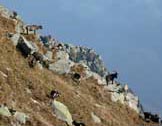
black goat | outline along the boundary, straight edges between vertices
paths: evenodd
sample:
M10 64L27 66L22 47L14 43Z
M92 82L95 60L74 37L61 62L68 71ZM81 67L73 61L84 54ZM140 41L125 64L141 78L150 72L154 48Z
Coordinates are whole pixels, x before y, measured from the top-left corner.
M151 120L152 114L149 112L144 112L144 118L146 122L150 122Z
M72 123L74 126L85 126L85 124L81 122L78 122L74 120Z
M31 55L29 55L28 60L29 65L30 67L34 67L36 64L38 60L42 65L43 63L43 55L42 54L38 52L35 52Z
M10 14L10 18L15 19L17 19L18 14L16 13L18 12L14 11L13 11L11 16Z
M35 67L37 61L33 55L30 55L28 58L28 63L31 68Z
M144 112L145 121L148 122L152 121L152 122L156 123L160 123L160 119L159 115L155 114L155 115L149 112Z
M54 99L60 96L60 93L56 90L52 90L50 94L50 98L53 99Z
M81 75L78 73L74 73L72 76L72 78L75 82L80 83Z
M107 86L111 80L113 85L115 77L117 80L118 76L118 73L116 72L114 73L108 74L106 77Z
M155 122L156 123L160 123L160 119L159 115L156 114L151 116L151 121Z
M43 61L43 55L42 54L38 52L35 52L31 55L33 55L36 60L36 61L40 61L41 64Z

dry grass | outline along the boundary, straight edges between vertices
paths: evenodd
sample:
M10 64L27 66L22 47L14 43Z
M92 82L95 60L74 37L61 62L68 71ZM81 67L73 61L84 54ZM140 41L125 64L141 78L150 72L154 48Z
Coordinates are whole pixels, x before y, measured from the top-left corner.
M95 80L90 79L88 80L84 80L77 86L69 76L61 76L46 69L41 70L37 68L31 69L28 65L27 61L16 49L7 38L0 36L0 71L8 77L4 77L1 73L0 76L0 104L5 103L11 108L27 113L30 117L30 122L27 123L26 126L51 126L55 125L60 126L66 126L65 123L59 120L53 116L52 111L49 105L50 101L47 96L52 89L58 89L61 93L61 97L57 99L67 105L74 119L82 121L89 126L132 126L143 123L143 121L139 119L138 115L127 107L120 104L111 102L110 98L110 94L104 90L102 86L98 86ZM92 111L102 119L102 124L94 124L90 115ZM12 24L10 27L10 22L6 22L0 21L0 26L2 22L4 26L3 28L11 32L14 28ZM5 117L0 117L0 125L9 124L14 119L3 118ZM34 35L33 37L25 36L28 40L34 40ZM83 70L80 68L75 68L75 70L79 71ZM31 100L33 99L39 102L35 103Z

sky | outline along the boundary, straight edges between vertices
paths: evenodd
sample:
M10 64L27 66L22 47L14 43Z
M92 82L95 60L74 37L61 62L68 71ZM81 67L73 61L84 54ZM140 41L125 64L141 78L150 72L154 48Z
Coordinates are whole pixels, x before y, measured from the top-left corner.
M60 41L77 45L81 45L89 47L95 49L102 57L109 71L115 70L119 72L119 79L123 84L128 83L129 85L135 92L139 97L144 106L147 111L157 112L162 114L162 42L162 0L76 0L28 0L24 1L20 0L0 0L1 4L12 10L16 10L27 24L39 24L43 25L43 29L41 33L46 35L50 34Z

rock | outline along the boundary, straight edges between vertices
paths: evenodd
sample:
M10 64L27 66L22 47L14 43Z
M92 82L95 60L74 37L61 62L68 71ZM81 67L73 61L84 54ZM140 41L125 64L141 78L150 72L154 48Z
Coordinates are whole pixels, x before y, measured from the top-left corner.
M56 60L63 60L68 61L69 59L69 55L64 51L60 51L56 52Z
M72 65L72 62L71 61L63 60L59 60L54 63L52 64L49 64L49 70L56 72L60 74L64 74L69 73Z
M18 43L19 37L20 39L20 34L15 34L11 37L11 41L12 41L14 46L16 46Z
M61 120L66 122L69 126L74 126L72 124L73 120L71 115L67 107L68 106L66 106L62 103L58 101L54 100L52 103L52 107L57 118Z
M42 70L43 68L42 64L38 62L36 63L38 64L36 64L39 69Z
M120 93L121 92L123 88L122 85L114 83L115 84L110 84L107 86L105 86L105 90L106 89L110 91Z
M99 124L100 122L101 124L101 119L96 115L95 115L92 111L91 116L94 122Z
M101 56L100 56L92 49L91 49L84 47L78 46L74 46L70 44L64 44L65 48L64 49L69 55L69 59L76 63L84 62L90 69L93 72L98 74L103 77L107 75L107 72L106 67L105 67L103 62Z
M11 115L10 111L9 111L8 107L4 106L5 105L0 105L0 115L8 117L12 116Z
M18 21L17 19L17 24L15 28L16 33L20 34L24 32L23 28L24 30L24 24L20 19L20 17ZM18 17L17 16L17 18L18 18Z
M127 92L126 98L127 104L126 102L127 105L138 113L140 113L140 109L138 108L139 102L138 96L136 96L133 94L129 92L128 94Z
M52 60L53 54L53 52L51 51L47 51L45 55L49 60Z
M21 124L25 124L26 122L29 118L25 113L20 112L16 112L14 115L15 119Z
M93 78L96 79L98 84L101 85L106 85L106 81L104 77L102 77L96 73L93 72L92 75Z
M19 39L16 47L20 50L22 54L26 57L29 55L35 53L33 52L38 52L38 48L36 44L32 42L28 41L22 36L21 35Z
M28 41L22 36L21 36L23 40L23 41L28 47L29 48L30 48L32 52L30 53L37 52L38 52L39 49L35 43Z
M119 102L123 104L124 104L125 100L125 97L123 93L118 93L114 92L112 93L111 94L111 100L114 102Z

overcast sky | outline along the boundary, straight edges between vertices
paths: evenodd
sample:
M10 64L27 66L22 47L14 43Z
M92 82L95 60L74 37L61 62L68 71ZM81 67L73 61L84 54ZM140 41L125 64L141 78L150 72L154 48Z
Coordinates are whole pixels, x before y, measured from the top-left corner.
M119 80L124 83L128 83L133 90L138 94L143 103L145 108L150 111L161 112L162 115L162 43L162 0L25 0L0 0L0 4L1 3L12 10L16 10L22 17L26 23L38 24L42 24L44 27L42 34L50 34L57 38L60 41L72 43L78 45L82 45L87 46L96 50L103 58L108 69L111 70L117 70L120 75Z

